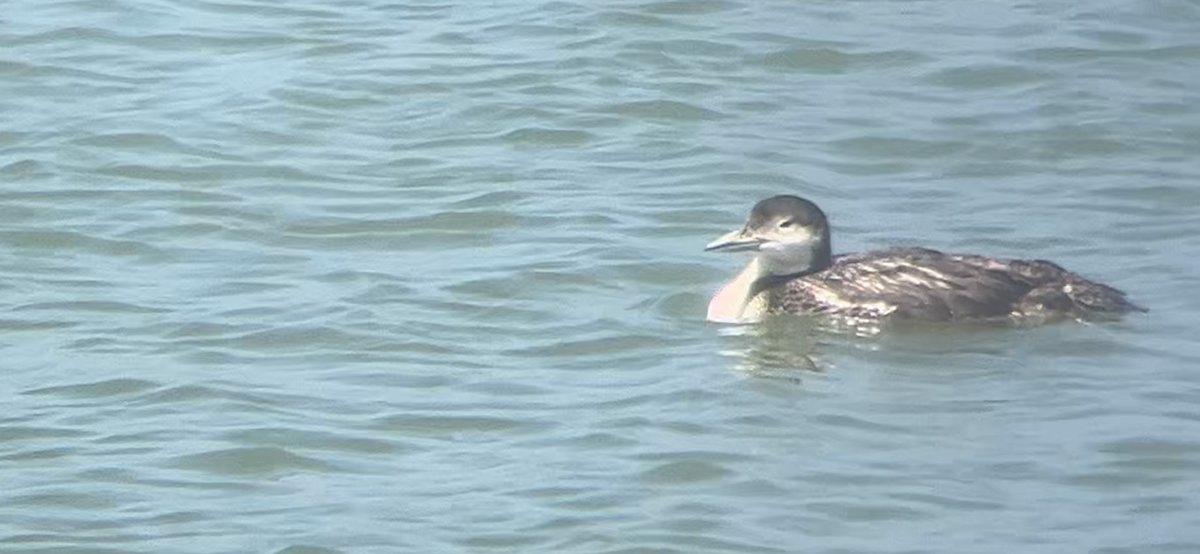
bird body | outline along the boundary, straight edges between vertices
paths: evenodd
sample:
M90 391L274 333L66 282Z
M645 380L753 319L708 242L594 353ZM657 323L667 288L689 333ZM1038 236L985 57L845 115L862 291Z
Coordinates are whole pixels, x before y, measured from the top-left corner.
M905 247L832 257L826 215L811 202L794 196L778 196L757 203L744 227L711 242L707 249L755 252L744 270L713 297L707 314L710 321L753 322L773 313L810 314L865 320L895 320L945 322L1005 318L1037 322L1065 317L1082 319L1117 315L1131 311L1146 311L1132 302L1118 289L1088 280L1046 260L1000 259L968 254L950 254L926 248Z

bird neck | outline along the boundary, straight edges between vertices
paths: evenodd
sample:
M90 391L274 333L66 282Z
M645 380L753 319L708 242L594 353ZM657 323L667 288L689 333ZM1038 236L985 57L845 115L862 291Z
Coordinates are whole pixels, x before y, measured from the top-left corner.
M805 274L810 274L823 271L833 265L833 258L832 253L831 242L827 229L823 237L818 246L813 252L812 262L809 269Z
M811 254L802 268L788 274L778 274L779 268L761 255L754 256L741 271L712 297L708 306L706 319L713 322L730 323L754 323L760 321L767 311L768 307L765 292L789 281L825 270L832 265L831 249L828 240L824 240Z
M753 302L762 290L759 283L766 275L763 262L756 256L730 281L725 284L712 298L708 306L706 319L713 322L728 323L751 323L759 321L764 314L766 306L761 302Z

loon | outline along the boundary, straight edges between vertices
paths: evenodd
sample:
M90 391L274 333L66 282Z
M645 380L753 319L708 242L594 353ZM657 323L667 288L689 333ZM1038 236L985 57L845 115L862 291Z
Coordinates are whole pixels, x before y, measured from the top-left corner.
M898 247L856 254L832 256L829 225L825 214L812 202L796 196L782 195L762 200L752 208L745 226L721 236L706 246L706 251L735 252L748 251L754 254L745 268L714 295L708 307L707 320L726 323L755 323L770 313L809 314L839 317L857 321L889 321L954 322L1005 318L1036 323L1067 317L1082 319L1114 316L1133 311L1148 311L1128 300L1121 290L1088 280L1046 260L998 259L976 255L951 254L920 247Z

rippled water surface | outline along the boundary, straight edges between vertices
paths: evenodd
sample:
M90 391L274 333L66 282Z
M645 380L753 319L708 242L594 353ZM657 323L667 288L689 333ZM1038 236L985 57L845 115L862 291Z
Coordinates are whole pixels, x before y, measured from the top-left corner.
M735 0L404 3L379 0L15 0L0 17L0 400L0 552L279 553L503 552L640 553L1200 553L1200 353L1200 3L1193 0L1010 3ZM704 324L706 298L741 261L700 251L713 236L737 225L754 200L779 192L809 196L831 213L839 252L910 243L991 255L1045 258L1126 290L1151 312L1104 325L896 329L868 338L827 331L802 318L780 318L749 329Z

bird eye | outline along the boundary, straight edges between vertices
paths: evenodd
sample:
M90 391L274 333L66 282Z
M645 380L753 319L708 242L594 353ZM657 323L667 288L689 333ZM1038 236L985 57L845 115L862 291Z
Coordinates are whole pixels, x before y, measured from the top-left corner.
M788 228L794 225L795 221L790 219L788 220L784 220L778 225L782 228Z

